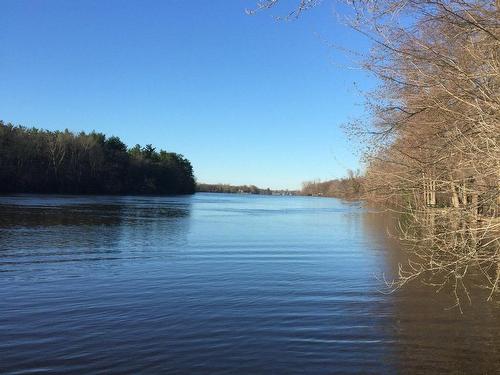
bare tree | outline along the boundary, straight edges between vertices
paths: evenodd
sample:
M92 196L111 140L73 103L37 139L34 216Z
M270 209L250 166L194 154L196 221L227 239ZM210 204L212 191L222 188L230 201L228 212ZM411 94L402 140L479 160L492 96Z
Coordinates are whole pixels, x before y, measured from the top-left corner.
M366 160L365 198L385 205L405 215L407 225L401 225L400 237L411 250L409 265L400 268L399 279L390 285L397 288L416 278L444 287L452 286L458 307L462 295L469 295L465 281L468 276L481 280L478 285L489 290L489 301L499 296L500 282L500 21L499 5L490 0L346 0L354 12L346 22L373 42L373 49L359 61L363 68L375 75L380 83L377 90L367 95L367 107L372 119L371 123L352 122L347 129L366 140ZM300 1L297 6L286 18L294 17L319 2L315 1ZM257 9L276 7L277 0L261 1Z

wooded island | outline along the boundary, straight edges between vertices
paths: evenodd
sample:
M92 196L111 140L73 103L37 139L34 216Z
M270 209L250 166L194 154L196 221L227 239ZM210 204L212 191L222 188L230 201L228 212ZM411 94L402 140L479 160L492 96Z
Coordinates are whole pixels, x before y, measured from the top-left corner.
M0 121L0 193L58 193L81 194L192 194L195 190L195 181L191 164L186 158L179 154L162 150L158 151L151 145L128 147L116 136L109 137L94 131L89 133L81 132L77 134L67 131L54 131L18 126Z

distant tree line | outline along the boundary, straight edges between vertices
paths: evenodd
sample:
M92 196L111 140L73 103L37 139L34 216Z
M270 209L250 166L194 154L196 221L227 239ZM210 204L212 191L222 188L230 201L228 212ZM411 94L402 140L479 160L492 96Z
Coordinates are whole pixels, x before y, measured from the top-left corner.
M201 183L196 186L196 191L201 192L224 193L235 193L258 194L265 194L269 195L273 192L269 189L261 189L254 185L238 185L238 186L226 184L211 184Z
M128 147L117 137L107 137L101 133L94 132L89 133L81 132L77 134L69 131L51 131L14 125L0 121L0 193L59 193L82 194L190 194L195 192L195 180L190 162L181 155L163 150L157 151L152 145Z
M301 192L302 195L315 196L321 196L332 197L349 200L363 199L364 183L365 178L357 171L348 170L348 176L344 178L336 179L325 181L310 181L304 182Z
M297 195L300 193L298 191L286 190L271 190L270 188L264 189L258 187L254 185L240 185L218 184L214 184L198 183L195 191L201 192L222 193L238 194L236 193L245 194L270 195Z

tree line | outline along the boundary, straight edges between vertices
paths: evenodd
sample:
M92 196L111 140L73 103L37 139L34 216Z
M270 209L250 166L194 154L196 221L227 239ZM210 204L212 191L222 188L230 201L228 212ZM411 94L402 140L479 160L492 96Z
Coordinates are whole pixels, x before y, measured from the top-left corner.
M500 23L498 3L489 0L380 0L373 2L364 2L363 22L355 26L371 36L377 43L363 65L378 77L380 84L376 92L367 98L367 107L373 122L366 124L351 124L351 130L367 141L365 186L367 199L382 204L405 214L407 225L402 226L400 237L411 251L410 263L400 269L399 278L393 286L397 288L417 278L439 287L450 286L459 308L461 301L470 299L468 285L475 284L489 291L487 299L491 300L500 295Z
M81 132L77 134L69 131L54 131L18 126L0 121L0 193L58 193L81 194L192 194L195 190L195 180L191 163L186 158L179 154L162 150L157 151L152 145L128 147L116 136L109 137L94 131L89 133Z
M199 192L226 193L234 193L257 194L271 194L271 189L261 189L254 185L240 185L220 184L216 184L198 183L196 189Z
M475 278L475 284L489 291L489 300L500 295L500 18L500 2L489 0L345 0L352 10L346 24L368 38L374 46L370 51L353 51L350 56L378 80L378 87L366 95L366 116L346 125L348 132L363 143L366 172L362 182L364 199L401 213L405 219L400 231L400 237L411 250L411 262L400 269L399 279L393 286L397 288L416 278L424 278L427 283L443 287L451 284L457 303L464 297L469 298L464 279ZM311 7L318 5L319 1L297 0L297 6L284 17L295 18ZM337 195L336 187L350 182L336 181L330 184L313 184L305 188L320 188ZM275 7L280 0L264 0L258 2L257 10Z
M216 184L198 183L196 187L197 192L223 193L236 194L244 194L267 195L297 195L300 193L297 191L283 189L281 190L273 190L269 188L266 189L260 188L254 185L240 185L220 184Z
M309 196L318 196L333 197L348 200L359 200L364 198L364 188L365 179L358 169L357 171L347 170L347 177L325 181L307 181L303 183L301 194Z

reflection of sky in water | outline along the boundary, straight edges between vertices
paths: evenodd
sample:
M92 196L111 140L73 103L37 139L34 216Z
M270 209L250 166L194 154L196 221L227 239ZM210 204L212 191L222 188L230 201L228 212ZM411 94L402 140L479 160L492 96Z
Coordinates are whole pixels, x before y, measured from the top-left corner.
M396 244L385 236L389 218L368 214L356 203L344 203L331 199L303 197L267 197L232 195L198 194L192 197L0 197L0 280L6 287L0 288L0 372L33 370L44 368L75 372L84 368L93 372L145 372L170 372L285 373L414 373L434 371L491 372L499 358L498 318L491 306L473 305L464 318L446 310L448 299L416 284L392 296L378 292L384 285L375 278L383 273L391 274L403 258Z

